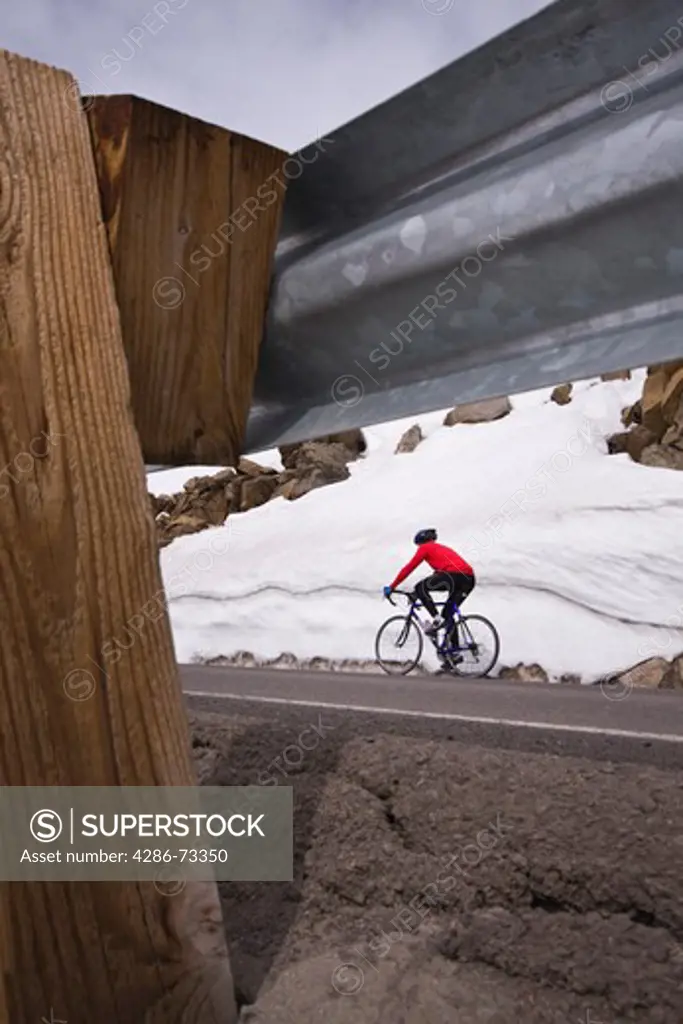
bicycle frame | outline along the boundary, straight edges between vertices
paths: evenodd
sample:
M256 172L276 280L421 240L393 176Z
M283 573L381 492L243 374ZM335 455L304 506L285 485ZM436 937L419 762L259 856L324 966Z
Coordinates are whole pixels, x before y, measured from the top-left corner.
M429 638L433 643L437 653L443 657L453 656L463 651L470 649L474 642L470 633L468 642L464 646L448 644L445 640L456 626L456 639L460 628L469 635L468 625L464 622L460 607L454 604L450 626L447 622L444 632L444 641L437 645L436 638L429 634ZM418 608L425 607L414 592L396 590L395 593L407 598L411 602L406 617L406 623L396 643L398 647L402 646L407 637L411 622L415 622L419 629L426 635L426 626L417 613ZM444 607L448 600L440 602L435 601L436 606L440 609ZM395 604L390 595L388 599L393 606ZM467 637L462 638L467 641Z

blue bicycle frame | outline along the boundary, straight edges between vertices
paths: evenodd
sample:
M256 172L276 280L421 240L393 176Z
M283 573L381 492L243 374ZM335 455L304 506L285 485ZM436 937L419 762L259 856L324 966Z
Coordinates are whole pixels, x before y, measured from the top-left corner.
M469 649L468 646L462 647L458 643L454 645L447 642L447 638L449 637L454 626L456 627L456 641L458 636L457 627L461 624L462 616L459 606L453 604L452 614L443 626L443 641L437 644L436 639L432 638L437 654L443 657L450 657ZM414 593L398 590L394 593L399 593L409 598L411 603L408 609L405 636L401 635L396 646L401 646L407 636L411 621L415 620L424 632L425 627L417 614L417 610L425 606ZM435 602L438 608L442 609L448 600L441 602Z

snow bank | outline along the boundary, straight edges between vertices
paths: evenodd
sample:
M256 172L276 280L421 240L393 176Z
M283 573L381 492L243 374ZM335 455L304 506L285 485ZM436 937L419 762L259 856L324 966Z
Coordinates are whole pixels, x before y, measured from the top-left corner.
M562 408L549 401L550 388L515 397L511 415L494 423L442 427L444 411L369 428L367 457L351 465L351 480L312 492L295 503L280 499L229 520L224 527L179 539L161 552L163 577L168 590L178 660L183 661L249 650L267 659L289 650L299 657L364 658L372 655L375 631L391 609L381 598L381 588L413 554L412 537L418 528L432 526L474 565L479 585L465 607L491 617L501 633L501 664L540 662L553 676L574 672L590 680L658 653L669 658L683 650L683 473L635 465L626 455L607 456L605 437L620 428L620 410L640 395L644 372L625 382L588 381L575 385L572 403ZM190 468L149 474L149 488L155 493L176 492L187 478L219 468ZM392 454L402 431L419 421L426 438L413 454ZM269 466L279 466L277 451L254 457Z

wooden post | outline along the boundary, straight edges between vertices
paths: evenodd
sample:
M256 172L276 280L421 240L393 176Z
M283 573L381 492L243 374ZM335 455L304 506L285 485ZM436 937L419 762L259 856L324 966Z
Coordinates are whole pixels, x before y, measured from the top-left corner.
M123 657L96 670L103 642L126 635L126 627L162 588L140 447L130 410L130 391L105 233L101 225L98 187L86 117L69 103L75 87L71 76L0 51L0 459L0 784L5 785L194 785L189 740L167 613L149 618L139 639ZM216 885L190 884L176 897L163 896L152 883L52 883L0 884L0 1021L20 1024L59 1020L74 1024L232 1023L237 1018Z
M286 152L132 96L92 97L86 101L96 159L104 220L107 228L126 355L130 370L133 412L147 464L235 464L240 454L251 400L268 297L272 265L286 183Z

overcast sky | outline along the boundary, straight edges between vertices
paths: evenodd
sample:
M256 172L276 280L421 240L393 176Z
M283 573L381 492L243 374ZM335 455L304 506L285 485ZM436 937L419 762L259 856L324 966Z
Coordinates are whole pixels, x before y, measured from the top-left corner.
M72 71L85 93L132 93L291 151L348 121L546 6L547 0L3 0L0 46Z

